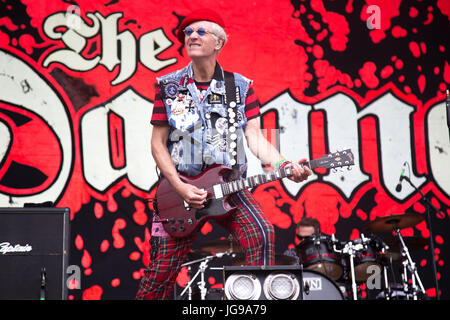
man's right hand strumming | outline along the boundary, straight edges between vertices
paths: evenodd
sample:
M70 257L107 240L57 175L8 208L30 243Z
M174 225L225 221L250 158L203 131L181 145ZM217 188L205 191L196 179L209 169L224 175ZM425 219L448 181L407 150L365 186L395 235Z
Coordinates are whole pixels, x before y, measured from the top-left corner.
M196 209L202 209L206 200L207 196L207 191L200 189L193 185L187 183L181 182L175 187L176 192L180 195L189 206Z

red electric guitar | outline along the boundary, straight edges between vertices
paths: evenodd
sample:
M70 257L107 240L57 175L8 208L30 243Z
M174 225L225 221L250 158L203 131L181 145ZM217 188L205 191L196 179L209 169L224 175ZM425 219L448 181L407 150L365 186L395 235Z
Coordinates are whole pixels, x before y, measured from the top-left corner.
M293 169L289 166L263 174L253 176L232 181L227 180L233 170L223 165L217 165L209 168L197 176L187 176L180 174L180 177L183 182L194 185L199 188L207 191L207 200L204 208L200 209L191 208L187 204L172 187L168 181L164 178L161 179L158 185L156 193L156 207L160 220L163 224L164 228L171 236L179 238L187 236L202 226L207 219L221 218L233 212L236 208L231 205L228 200L230 195L242 190L255 187L265 183L291 176ZM354 165L354 157L350 149L331 154L325 155L319 159L309 161L305 165L311 169L320 168L336 168Z

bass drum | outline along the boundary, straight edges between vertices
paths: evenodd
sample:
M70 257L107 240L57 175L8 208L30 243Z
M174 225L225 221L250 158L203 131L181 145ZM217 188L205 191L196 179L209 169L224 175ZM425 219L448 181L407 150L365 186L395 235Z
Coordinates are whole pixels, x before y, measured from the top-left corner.
M344 297L340 289L336 283L332 280L323 274L319 272L312 270L303 270L303 283L304 287L303 300L344 300Z

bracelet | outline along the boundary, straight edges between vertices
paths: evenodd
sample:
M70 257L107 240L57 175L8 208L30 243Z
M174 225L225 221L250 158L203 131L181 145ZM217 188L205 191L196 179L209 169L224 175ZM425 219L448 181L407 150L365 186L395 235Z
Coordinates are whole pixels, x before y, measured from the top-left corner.
M290 164L291 164L291 161L286 161L282 163L280 167L280 169L284 168L285 167Z
M276 164L276 168L279 169L283 168L287 165L291 163L291 162L285 159L283 159L279 161Z
M276 168L280 168L280 166L283 162L288 161L284 158L282 159L277 162L276 162L275 166Z

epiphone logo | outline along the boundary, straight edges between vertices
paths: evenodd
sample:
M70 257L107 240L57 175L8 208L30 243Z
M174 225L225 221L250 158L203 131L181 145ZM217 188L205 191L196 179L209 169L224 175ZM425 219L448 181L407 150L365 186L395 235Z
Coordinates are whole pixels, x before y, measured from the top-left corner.
M11 243L7 242L3 242L1 243L0 244L0 253L4 255L6 254L15 253L21 253L28 252L32 251L32 246L28 244L24 245L24 246L19 244L11 245Z

